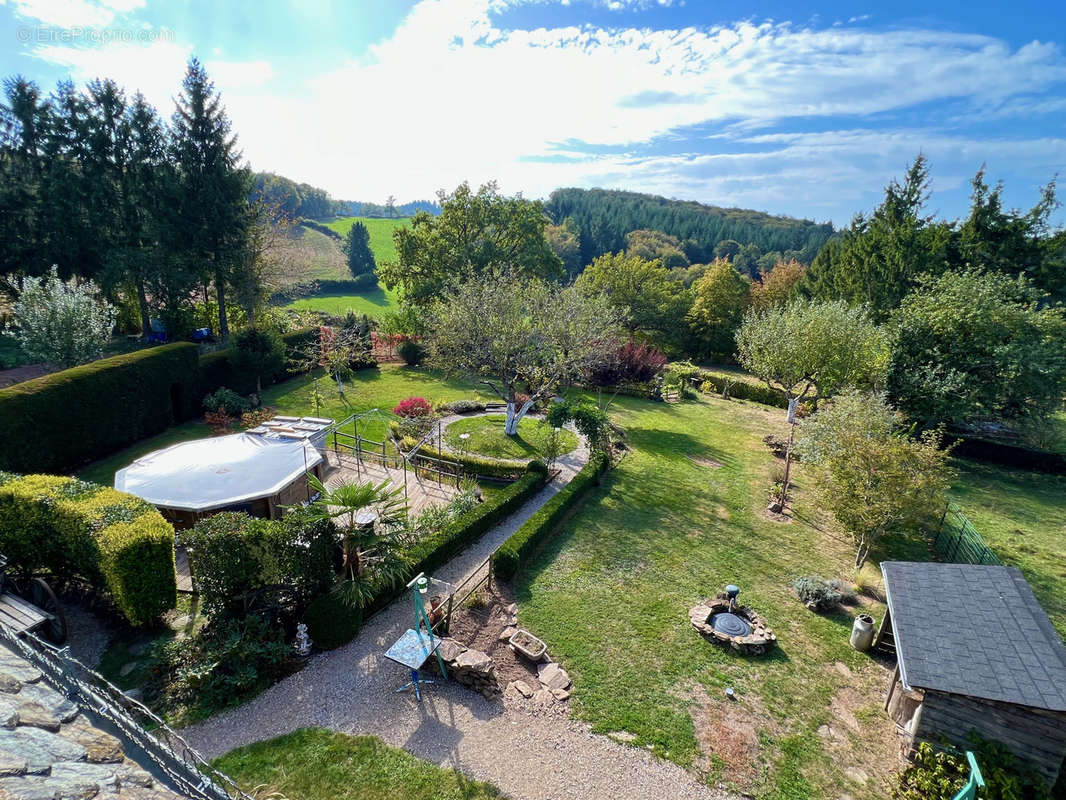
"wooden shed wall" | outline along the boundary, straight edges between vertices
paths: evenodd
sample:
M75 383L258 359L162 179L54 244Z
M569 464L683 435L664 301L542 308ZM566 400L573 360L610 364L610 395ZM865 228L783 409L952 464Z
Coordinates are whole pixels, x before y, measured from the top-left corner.
M936 742L942 735L959 748L967 746L967 736L970 731L975 731L984 738L1002 742L1021 759L1030 763L1053 785L1066 756L1066 712L1051 712L1018 705L983 700L965 696L926 690L915 738Z

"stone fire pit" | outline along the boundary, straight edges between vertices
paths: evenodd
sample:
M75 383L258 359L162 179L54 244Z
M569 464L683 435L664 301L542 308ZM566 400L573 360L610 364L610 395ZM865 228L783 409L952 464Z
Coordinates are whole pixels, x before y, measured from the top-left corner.
M709 640L722 645L726 645L739 652L749 655L760 655L773 646L776 641L776 636L759 615L749 607L737 604L725 594L704 601L689 610L690 623L699 633Z

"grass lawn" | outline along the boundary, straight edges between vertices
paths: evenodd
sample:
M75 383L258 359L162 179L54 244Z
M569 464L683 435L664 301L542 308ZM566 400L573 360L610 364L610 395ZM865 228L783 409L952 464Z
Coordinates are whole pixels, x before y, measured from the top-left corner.
M519 422L517 435L511 436L504 433L505 414L496 414L457 420L449 425L444 432L445 442L453 449L496 458L513 459L528 459L543 456L546 452L552 436L552 429L545 421L526 417ZM564 428L559 435L559 455L572 451L579 445L576 435ZM464 433L471 435L465 442L460 437Z
M322 223L345 238L355 221L361 221L367 228L370 240L370 247L377 263L395 260L397 255L393 239L393 231L408 224L410 218L379 218L357 217L341 217Z
M401 399L411 396L424 396L432 402L465 399L489 400L495 397L482 392L469 382L445 379L428 370L385 363L378 369L369 369L356 373L354 380L346 385L345 397L338 395L335 384L327 378L318 377L318 383L324 401L317 411L313 408L311 398L315 376L304 375L266 389L263 396L264 404L277 410L278 414L300 416L322 416L341 420L351 415L377 409L388 415ZM174 443L210 436L210 429L201 421L190 421L169 429L79 470L78 477L113 486L114 472L141 456ZM362 422L359 431L364 437L379 441L384 439L384 422Z
M291 800L473 800L504 797L499 791L489 784L469 780L456 770L442 768L417 758L372 736L351 736L319 729L300 729L290 734L234 750L215 761L214 766L238 782L246 792L261 786L270 792L277 792Z
M1002 468L956 458L955 465L959 471L952 496L989 545L1006 563L1020 568L1061 635L1066 638L1066 516L1066 476Z
M349 308L358 314L366 314L372 317L378 317L385 313L395 311L398 307L398 297L395 291L391 291L377 287L357 294L324 294L297 299L287 304L284 308L291 309L306 309L324 312L339 316L346 314Z
M346 258L340 248L340 243L325 234L302 226L295 226L296 236L291 246L294 252L305 266L306 273L301 276L300 280L322 280L326 279L343 280L352 278L347 266Z
M821 617L806 610L792 594L792 580L807 574L854 579L854 547L802 502L803 476L799 471L797 514L819 524L771 521L764 513L773 460L760 437L784 430L784 412L748 403L710 398L670 405L626 397L616 400L612 417L625 428L632 450L516 581L521 623L547 642L550 652L575 676L574 711L600 733L611 733L703 774L709 782L723 781L761 798L884 797L889 793L882 780L896 768L895 728L881 709L890 676L886 668L848 646L854 610ZM731 583L741 586L741 599L762 613L779 638L779 648L764 657L745 658L706 642L690 626L687 609ZM883 605L865 599L865 609L880 621ZM848 767L864 770L868 782L847 776ZM732 686L739 700L730 703L723 693Z

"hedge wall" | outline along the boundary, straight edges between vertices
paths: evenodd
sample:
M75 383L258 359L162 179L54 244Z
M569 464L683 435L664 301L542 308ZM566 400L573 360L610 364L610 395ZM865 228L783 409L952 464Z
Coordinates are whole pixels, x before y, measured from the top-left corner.
M481 504L457 518L441 531L419 542L411 552L412 562L405 582L420 572L430 574L446 563L458 553L473 543L491 528L501 522L521 507L542 488L546 480L547 470L542 461L531 461L523 476L500 493L492 500ZM397 594L395 588L381 592L364 612L368 616L389 604Z
M268 303L272 305L284 305L296 299L331 294L354 294L378 288L378 281L375 273L371 272L348 279L322 279L306 283L292 284L276 292L269 297Z
M66 471L159 432L197 413L200 405L198 351L193 343L174 343L107 358L0 389L0 469L17 472Z
M8 557L11 568L35 571L44 569L60 576L81 576L99 588L107 588L122 614L134 625L148 624L176 604L174 530L152 506L131 495L69 477L49 475L18 476L11 473L0 473L0 551Z
M530 517L492 556L493 573L502 579L511 579L521 564L530 558L541 543L550 535L565 516L584 496L591 487L599 483L599 478L609 464L604 454L596 454L584 468L559 492Z
M767 386L736 379L732 376L715 373L701 371L699 378L700 382L709 382L713 387L715 392L720 394L727 380L734 380L729 390L729 396L734 399L740 399L747 400L784 409L787 409L787 402L782 393Z
M949 434L945 438L945 444L955 444L953 455L969 460L991 463L1007 467L1054 474L1066 474L1066 456L1059 453L1047 452L1010 444Z

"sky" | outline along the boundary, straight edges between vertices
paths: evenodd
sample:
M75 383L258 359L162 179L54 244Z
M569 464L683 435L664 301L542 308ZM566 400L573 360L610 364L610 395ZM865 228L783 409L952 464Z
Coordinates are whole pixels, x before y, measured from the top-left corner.
M249 165L325 188L336 198L369 201L431 199L437 190L498 180L502 192L542 198L559 186L620 188L843 224L856 212L876 206L885 185L922 152L931 162L934 189L929 211L951 219L966 213L972 175L984 164L990 179L1004 181L1007 204L1027 209L1037 201L1039 188L1066 169L1066 16L1053 0L942 2L935 0L720 2L709 0L0 0L0 75L25 75L50 91L60 79L113 78L131 93L138 90L169 118L189 57L203 60L222 97ZM1066 223L1062 208L1053 222Z

